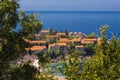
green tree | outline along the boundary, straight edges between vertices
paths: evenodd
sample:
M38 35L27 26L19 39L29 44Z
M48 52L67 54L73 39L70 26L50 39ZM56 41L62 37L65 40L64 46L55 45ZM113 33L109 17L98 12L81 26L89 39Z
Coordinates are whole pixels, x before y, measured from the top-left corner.
M97 35L93 32L89 34L86 34L86 37L89 38L95 38L96 36Z
M75 65L76 63L76 66L72 66L72 67L74 70L72 71L71 67L70 69L68 68L67 71L65 70L67 73L66 73L68 80L119 80L120 78L120 58L119 60L120 56L120 39L115 38L114 36L108 41L107 37L106 37L105 33L108 27L108 25L106 25L104 26L100 29L101 35L101 44L97 44L94 51L95 51L95 53L92 58L88 59L90 60L85 60L81 65L77 64L81 62L77 61L79 62L71 62ZM82 68L82 71L79 70L79 68ZM70 65L67 66L69 67Z
M49 76L46 74L37 74L36 76L36 80L58 80L56 77L55 79L53 75L49 75Z
M57 31L56 29L52 28L50 28L50 30L49 34L52 35L56 35Z
M42 23L38 20L37 16L33 15L34 14L28 15L27 15L22 11L20 14L17 10L19 7L18 1L16 0L1 0L0 3L0 65L1 63L0 68L0 80L7 80L8 77L9 79L9 75L10 69L9 71L10 65L10 61L14 60L15 59L20 55L24 53L25 53L25 52L24 48L28 46L26 42L22 39L25 38L31 38L35 32L39 31L41 29ZM16 31L17 25L20 24L21 24L21 29L20 29Z
M14 68L16 69L12 69L12 71L10 73L11 77L10 80L58 80L56 79L55 79L53 75L49 76L48 75L48 74L39 73L37 69L33 66L32 66L28 63L22 66Z
M12 69L11 74L11 80L36 80L35 75L37 74L38 70L34 67L30 65L28 64L30 63L28 63L24 65L16 68L14 69Z
M67 80L79 80L79 77L81 69L80 67L81 65L81 60L79 58L80 55L84 54L84 52L80 52L76 50L74 52L69 55L66 56L66 60L65 67L63 70L61 68L62 71L61 72L65 75Z
M64 31L67 36L69 35L67 34L69 34L67 29L64 30L66 31Z
M100 29L101 33L101 45L97 45L95 50L95 54L93 58L90 60L85 62L83 71L81 77L83 79L89 79L89 80L91 79L96 80L94 79L101 80L115 80L120 79L120 59L119 61L120 53L120 46L119 39L116 39L113 35L112 39L109 40L109 43L105 34L105 33L108 27L106 24L105 26L104 26Z
M95 53L94 50L95 48L95 44L86 44L85 47L86 56L91 56Z
M40 20L39 22L38 15L36 14L26 15L23 11L21 11L19 17L20 17L20 21L22 29L21 28L20 33L24 34L24 37L31 39L32 39L34 34L32 34L37 32L37 33L41 30L42 26L42 22Z

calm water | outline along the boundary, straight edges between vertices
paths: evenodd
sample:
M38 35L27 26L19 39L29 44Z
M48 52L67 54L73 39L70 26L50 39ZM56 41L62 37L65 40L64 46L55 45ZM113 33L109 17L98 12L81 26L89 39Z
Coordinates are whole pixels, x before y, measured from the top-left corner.
M59 68L64 69L65 63L66 62L59 62L55 63L50 63L45 66L45 67L50 69L54 74L55 76L64 77L65 77L59 70ZM51 71L47 70L43 70L49 73Z
M107 32L107 35L110 36L112 32L118 37L120 37L120 12L78 12L80 11L72 12L73 11L67 12L63 12L57 11L59 12L51 11L52 12L46 11L35 11L37 12L30 11L32 12L27 12L28 14L31 13L36 13L40 14L39 20L40 19L43 23L43 29L54 28L58 30L59 31L64 31L64 29L68 29L68 31L79 32L87 33L94 32L98 34L99 34L99 27L102 25L108 24L109 26L109 28Z

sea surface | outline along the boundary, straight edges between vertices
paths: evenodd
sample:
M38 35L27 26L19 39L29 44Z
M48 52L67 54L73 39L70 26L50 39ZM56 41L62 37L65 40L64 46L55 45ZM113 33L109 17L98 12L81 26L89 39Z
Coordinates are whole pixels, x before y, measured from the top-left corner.
M114 33L115 36L120 37L120 12L116 12L108 11L110 12L100 11L26 11L27 14L35 13L39 14L39 18L43 23L43 29L47 29L54 28L58 31L64 31L66 29L70 32L79 32L88 33L95 32L98 36L99 34L99 28L104 25L106 24L110 26L109 27L107 33L106 33L108 37L112 35L110 34Z

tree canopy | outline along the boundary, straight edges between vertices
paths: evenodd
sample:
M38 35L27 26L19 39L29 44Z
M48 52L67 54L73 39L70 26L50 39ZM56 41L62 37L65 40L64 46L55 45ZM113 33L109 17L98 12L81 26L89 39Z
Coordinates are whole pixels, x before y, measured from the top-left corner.
M106 31L108 27L106 24L105 26L101 27L100 31L101 35L101 44L97 44L94 50L95 53L94 54L92 58L88 59L85 59L87 60L80 62L82 61L77 61L76 56L75 58L73 55L74 59L72 59L73 62L72 63L67 65L65 72L66 75L68 80L119 80L120 78L120 58L119 60L120 56L120 39L117 38L113 36L112 38L108 40L105 34ZM76 66L71 66L71 64L73 64ZM76 61L74 60L75 59L76 59ZM82 67L82 72L81 70ZM71 58L70 61L71 62Z
M10 70L9 71L10 66L9 62L15 59L25 52L25 50L24 50L26 46L28 46L23 39L24 38L31 38L33 35L35 33L41 29L42 28L42 24L41 21L38 20L37 16L33 14L29 15L26 15L23 11L19 12L18 9L20 7L18 3L18 0L1 0L0 3L0 80L3 80L8 78ZM18 26L18 24L20 28L21 26L21 29L16 30Z

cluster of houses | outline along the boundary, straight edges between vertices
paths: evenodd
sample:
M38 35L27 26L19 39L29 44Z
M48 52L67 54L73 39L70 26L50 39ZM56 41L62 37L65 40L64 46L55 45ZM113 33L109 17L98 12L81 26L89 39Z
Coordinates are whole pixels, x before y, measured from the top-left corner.
M87 38L86 35L80 32L70 32L67 34L64 32L59 32L54 34L50 34L50 30L40 30L42 31L38 34L34 34L34 38L31 40L25 39L24 37L25 42L26 42L32 45L32 47L29 47L25 48L25 49L28 54L30 52L35 53L39 53L46 50L56 51L57 50L62 50L64 52L69 49L70 49L72 45L71 44L71 43L74 44L74 48L75 50L79 50L81 51L85 50L85 47L83 47L87 44L91 44L96 43L100 44L101 42L101 38ZM28 61L32 62L30 64L37 68L40 72L42 72L42 68L40 64L39 63L39 59L37 55L31 54L33 55L27 54L24 56L22 56L24 57L14 61L12 61L12 64L22 65L28 62ZM55 40L55 41L51 43L47 43L51 40ZM44 37L44 39L42 38L41 40L41 37Z
M101 41L100 38L95 38L97 37L91 38L86 38L85 34L84 34L80 32L70 32L67 34L64 32L59 32L55 34L50 35L52 34L50 34L50 30L40 30L42 31L38 34L36 34L35 33L34 38L33 40L29 40L25 39L24 40L30 44L34 45L31 47L26 48L24 49L28 52L27 53L30 51L35 52L40 52L46 50L51 50L53 51L61 49L64 51L70 48L71 47L70 43L72 43L76 45L74 46L76 50L84 50L84 45L89 44L95 43L99 43L99 45ZM47 42L51 40L55 40L55 42L49 43ZM46 37L43 39L41 39L42 36ZM70 38L71 37L73 38Z

